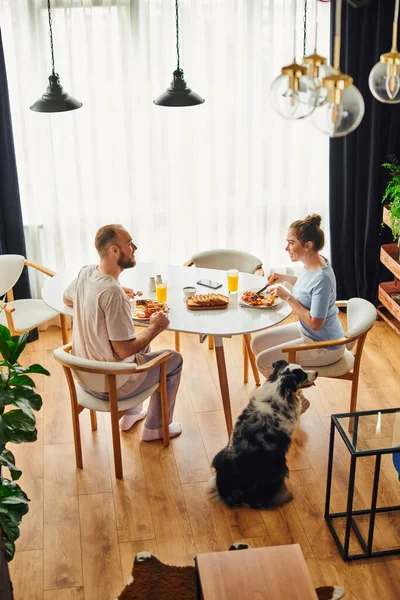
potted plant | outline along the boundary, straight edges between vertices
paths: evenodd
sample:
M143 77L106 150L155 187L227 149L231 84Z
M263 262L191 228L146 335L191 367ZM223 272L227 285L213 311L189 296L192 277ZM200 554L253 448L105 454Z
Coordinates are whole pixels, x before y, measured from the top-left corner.
M400 166L396 158L392 158L390 162L386 162L382 166L389 170L391 177L390 181L387 183L382 201L385 205L384 209L384 222L391 228L394 239L400 240ZM386 208L387 214L385 214L385 210Z
M37 373L49 376L49 372L37 363L27 367L20 365L18 360L27 343L28 332L18 336L11 336L9 329L4 326L0 325L0 529L3 535L5 548L5 554L7 561L12 560L15 552L15 542L19 536L19 526L23 517L29 510L28 504L29 500L25 493L16 482L20 478L22 473L15 464L15 459L11 451L7 448L7 444L13 443L34 442L37 438L36 419L33 411L39 411L42 405L41 396L34 391L35 383L28 374ZM9 470L11 479L4 477L4 466Z

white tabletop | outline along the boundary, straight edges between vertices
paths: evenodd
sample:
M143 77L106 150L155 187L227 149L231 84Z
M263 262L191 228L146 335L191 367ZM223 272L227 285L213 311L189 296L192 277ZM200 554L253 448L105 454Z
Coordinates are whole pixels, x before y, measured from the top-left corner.
M148 282L149 276L162 275L163 280L168 282L168 295L167 302L170 309L168 316L170 320L169 330L191 333L227 337L240 334L255 332L272 326L284 320L292 312L286 301L276 308L270 309L263 309L243 307L238 302L238 294L228 294L227 283L227 272L224 271L148 263L140 263L135 268L125 270L120 277L120 281L123 286L130 287L135 291L141 290L144 298L155 298L155 292L148 292ZM190 311L186 306L183 291L183 287L191 285L197 286L197 293L221 293L229 296L230 300L228 308L224 310L204 311ZM53 309L67 315L72 315L72 309L64 304L62 299L64 291L70 282L76 277L77 273L64 272L47 279L42 291L43 300ZM243 273L239 273L239 292L251 288L261 288L265 283L265 277ZM222 283L222 287L216 290L195 284L200 279L208 279Z

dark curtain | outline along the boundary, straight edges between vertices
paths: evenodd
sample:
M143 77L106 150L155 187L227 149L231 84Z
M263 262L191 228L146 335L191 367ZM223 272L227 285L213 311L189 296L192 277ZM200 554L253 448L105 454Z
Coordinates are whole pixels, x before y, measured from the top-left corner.
M8 89L1 33L0 28L0 254L21 254L26 256L26 251L19 191L13 136ZM16 299L31 297L27 268L25 268L18 282L14 287L14 295ZM29 340L37 339L37 331L30 332Z
M330 140L330 231L332 254L332 263L337 279L338 298L345 299L356 296L364 298L376 303L379 282L393 278L379 263L380 245L392 241L392 236L388 228L381 229L382 213L381 199L389 175L381 165L391 155L396 155L400 160L400 105L390 105L379 102L372 95L368 86L369 71L379 60L381 54L390 51L392 38L392 28L394 9L394 0L373 0L366 8L355 8L343 0L342 24L341 71L352 76L365 101L365 115L359 127L352 133L342 138ZM332 34L334 26L335 0L332 0Z

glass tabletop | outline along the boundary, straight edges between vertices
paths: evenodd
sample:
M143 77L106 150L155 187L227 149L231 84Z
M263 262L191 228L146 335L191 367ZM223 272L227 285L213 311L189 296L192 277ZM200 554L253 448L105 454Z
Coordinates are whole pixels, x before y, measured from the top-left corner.
M352 453L365 455L369 454L386 453L393 451L400 451L400 408L369 411L331 415L341 435L349 449ZM353 419L353 431L349 432L350 419Z

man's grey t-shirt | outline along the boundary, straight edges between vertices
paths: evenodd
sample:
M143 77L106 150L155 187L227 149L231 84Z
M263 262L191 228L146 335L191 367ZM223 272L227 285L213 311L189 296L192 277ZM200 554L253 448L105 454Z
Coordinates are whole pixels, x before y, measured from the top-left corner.
M99 271L96 265L90 265L82 268L77 277L64 292L64 296L73 302L73 324L72 353L76 356L93 360L113 362L122 360L115 354L110 341L119 341L132 340L136 338L129 301L118 280ZM118 376L118 395L125 395L139 386L146 377L146 373L123 377ZM126 358L123 362L134 362L139 365L147 362L140 353Z
M308 271L305 269L301 276L297 279L292 291L295 298L306 308L310 311L311 317L325 319L324 325L317 331L311 329L304 322L300 320L300 330L304 336L313 341L322 341L338 339L344 337L343 329L338 316L338 309L335 304L336 298L336 279L332 268L328 261L324 259L327 262L325 266L315 271ZM331 350L339 348L341 346L334 346Z

